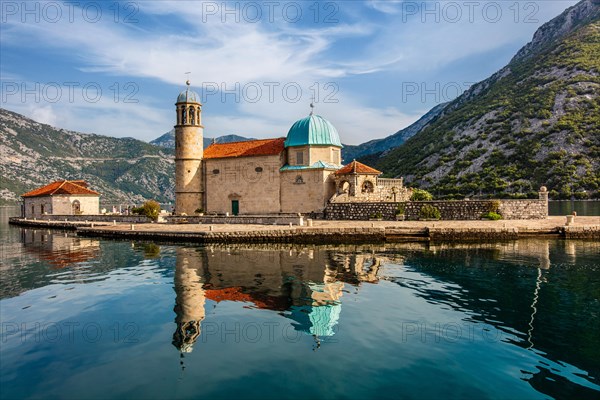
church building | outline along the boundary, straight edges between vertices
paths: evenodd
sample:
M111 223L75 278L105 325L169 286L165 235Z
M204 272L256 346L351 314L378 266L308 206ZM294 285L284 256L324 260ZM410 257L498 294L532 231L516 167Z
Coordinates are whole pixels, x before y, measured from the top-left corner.
M293 124L285 137L229 143L214 143L203 150L203 126L201 120L202 107L199 95L190 89L188 80L186 90L180 93L176 101L177 121L175 128L176 196L175 213L191 215L199 210L211 214L232 214L321 213L330 201L354 202L359 201L401 201L400 197L405 191L401 179L379 179L381 172L355 161L344 167L341 160L342 145L336 128L323 117L311 113Z

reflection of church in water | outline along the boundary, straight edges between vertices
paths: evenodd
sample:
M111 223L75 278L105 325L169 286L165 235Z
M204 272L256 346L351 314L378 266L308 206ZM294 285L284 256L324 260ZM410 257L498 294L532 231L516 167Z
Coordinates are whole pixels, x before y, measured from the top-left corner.
M319 345L320 339L333 336L341 313L343 291L346 284L358 286L363 282L376 283L379 262L371 253L341 253L330 250L316 249L291 250L277 249L209 248L205 249L178 247L177 251L175 277L176 304L175 308L177 328L173 336L173 345L183 352L191 352L194 344L201 335L201 324L205 317L205 304L208 300L216 302L235 301L250 303L256 308L273 310L290 319L294 329L313 336Z

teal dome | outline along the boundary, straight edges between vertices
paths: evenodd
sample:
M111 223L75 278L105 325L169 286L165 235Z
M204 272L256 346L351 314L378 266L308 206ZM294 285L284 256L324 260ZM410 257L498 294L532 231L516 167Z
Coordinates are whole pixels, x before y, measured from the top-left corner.
M288 133L285 143L285 148L290 147L312 145L333 146L342 147L339 135L335 127L327 120L318 115L312 115L297 121L293 124Z
M188 85L186 89L179 94L177 98L177 103L200 103L200 96L194 91L189 89L189 81L185 83Z

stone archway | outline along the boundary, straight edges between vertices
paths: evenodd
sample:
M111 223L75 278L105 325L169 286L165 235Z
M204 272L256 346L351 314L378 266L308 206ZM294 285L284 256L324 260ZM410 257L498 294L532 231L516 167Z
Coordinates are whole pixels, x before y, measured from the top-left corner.
M370 180L365 180L361 186L361 193L373 193L374 191L375 186L374 185Z
M351 185L349 181L345 180L343 180L339 182L338 187L338 194L349 193Z

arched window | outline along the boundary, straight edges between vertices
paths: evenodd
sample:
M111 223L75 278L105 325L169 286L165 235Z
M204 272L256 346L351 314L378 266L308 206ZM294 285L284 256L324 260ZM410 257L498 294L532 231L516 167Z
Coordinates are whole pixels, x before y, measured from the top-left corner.
M341 181L338 188L339 189L339 193L348 193L350 189L350 183L347 181Z
M81 212L81 208L80 201L78 200L74 200L72 203L72 214L75 215L80 214Z
M374 191L374 186L372 182L370 181L365 181L362 185L361 192L364 193L373 193Z

